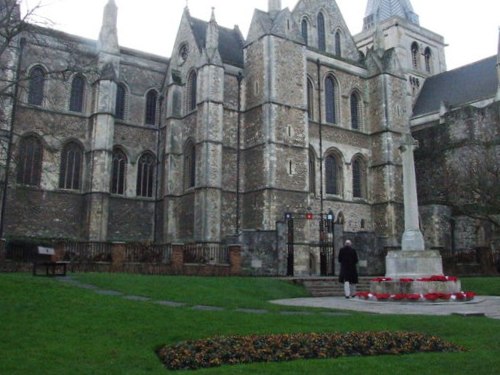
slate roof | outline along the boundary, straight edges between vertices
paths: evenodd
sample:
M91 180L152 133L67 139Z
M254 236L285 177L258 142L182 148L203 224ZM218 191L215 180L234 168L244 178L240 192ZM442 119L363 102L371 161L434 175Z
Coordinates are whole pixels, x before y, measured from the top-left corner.
M223 62L234 66L243 67L244 63L243 52L243 46L244 42L238 29L230 29L219 26L219 52ZM208 22L196 18L190 17L190 22L197 44L200 49L205 47L206 37Z
M495 97L498 84L498 80L496 67L497 61L496 55L471 64L428 78L425 82L418 99L414 107L413 116L417 116L439 112L441 104L443 101L452 107L455 107L474 102L490 98Z

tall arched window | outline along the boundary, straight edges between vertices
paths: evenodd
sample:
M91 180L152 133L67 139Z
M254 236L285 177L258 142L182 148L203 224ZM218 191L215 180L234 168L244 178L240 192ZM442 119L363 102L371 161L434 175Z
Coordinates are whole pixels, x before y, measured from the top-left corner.
M60 175L59 182L59 188L63 189L78 190L81 188L82 160L82 155L83 155L81 147L75 142L70 142L64 146L61 155Z
M307 104L308 116L309 120L313 120L314 118L314 90L313 85L310 79L307 79Z
M189 76L187 85L188 95L187 97L188 101L187 105L188 111L192 111L196 109L197 103L197 75L195 71L192 71Z
M301 33L306 45L308 45L308 32L309 26L307 21L305 18L302 20L301 27Z
M351 128L355 130L359 130L360 128L360 102L359 97L357 93L352 93L351 96L350 100L351 114Z
M326 118L326 122L333 124L337 122L336 106L336 84L334 79L332 76L328 76L325 81L325 96Z
M195 146L190 140L186 144L184 151L184 186L186 190L195 186L196 172L196 153Z
M412 65L414 69L418 69L419 63L418 65L419 58L418 53L419 55L419 48L417 43L415 42L413 42L411 46Z
M320 12L317 17L317 21L318 41L318 48L323 51L326 51L326 36L325 19L323 13Z
M29 76L29 86L28 103L34 105L42 105L44 96L45 77L45 73L43 68L39 66L36 66L31 69Z
M154 180L155 158L153 154L149 153L145 153L140 157L138 164L137 181L136 192L137 196L142 197L146 197L150 198L153 197L154 184Z
M158 96L156 91L155 90L151 90L147 93L146 100L145 122L148 125L155 125L156 123L156 116L157 104Z
M335 34L335 55L339 57L341 56L342 49L341 42L341 36L340 31L337 31Z
M115 115L117 119L123 120L125 119L126 99L127 94L126 96L127 91L125 85L120 83L117 86L116 100L115 107Z
M34 186L39 186L41 181L42 159L42 155L43 149L40 140L34 136L28 136L20 140L17 164L17 183Z
M340 195L341 191L342 181L341 182L342 176L341 163L339 159L336 155L328 155L325 160L325 171L326 193L329 194Z
M80 75L75 75L72 81L70 99L69 110L75 112L82 112L83 110L84 97L85 85L85 81L84 77Z
M352 163L352 174L353 182L352 180L353 196L355 198L366 198L366 171L364 162L359 158L355 158Z
M428 47L427 47L424 52L425 64L425 68L427 73L431 73L432 63L432 56L431 49Z
M314 151L310 146L309 151L309 192L314 194L316 191L316 160Z
M123 150L117 149L113 149L112 168L111 191L112 194L123 195L125 194L126 188L127 159L127 158Z

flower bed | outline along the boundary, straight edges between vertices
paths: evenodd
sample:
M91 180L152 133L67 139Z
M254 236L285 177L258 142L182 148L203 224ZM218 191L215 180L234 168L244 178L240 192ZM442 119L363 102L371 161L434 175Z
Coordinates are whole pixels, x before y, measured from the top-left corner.
M461 347L448 343L434 336L429 336L417 333L397 332L353 332L355 333L309 334L303 334L233 337L220 337L204 340L186 342L160 348L157 353L161 360L168 369L174 370L198 369L226 365L231 365L258 362L267 362L286 361L300 359L320 359L347 356L401 354L407 354L421 352L452 352L463 351Z
M434 302L439 300L446 301L470 301L477 295L473 292L445 293L437 293L415 294L408 294L400 293L396 294L378 293L363 292L359 292L355 295L360 299L380 301L390 301L388 300L396 301L430 301Z

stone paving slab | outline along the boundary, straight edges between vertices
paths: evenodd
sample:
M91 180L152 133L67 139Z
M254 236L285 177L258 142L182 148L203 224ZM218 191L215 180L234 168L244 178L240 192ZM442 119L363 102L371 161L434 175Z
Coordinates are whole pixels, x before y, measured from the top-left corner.
M141 296L130 295L127 295L123 296L123 298L128 300L142 302L150 301L151 299L152 298Z
M370 301L355 299L346 299L342 297L304 298L278 300L270 302L280 305L300 307L299 306L366 312L370 313L391 314L426 315L442 315L460 314L464 316L474 314L482 314L487 317L496 319L500 319L500 297L480 296L471 301L467 302L430 303L420 302L394 302L390 301L384 302Z
M221 307L211 306L197 305L192 307L193 310L206 311L224 311L225 309Z
M240 308L235 310L237 312L247 313L252 314L258 314L256 315L262 314L266 314L270 312L268 310L258 309L250 309Z
M185 305L187 304L178 302L170 301L155 301L154 303L164 306L173 307L182 307L187 306Z

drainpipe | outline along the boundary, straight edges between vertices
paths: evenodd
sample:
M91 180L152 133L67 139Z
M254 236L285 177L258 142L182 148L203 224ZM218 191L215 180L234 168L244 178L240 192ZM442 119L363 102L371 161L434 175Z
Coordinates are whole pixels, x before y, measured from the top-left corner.
M238 92L237 127L237 150L236 173L236 219L235 234L239 236L240 230L240 174L241 152L241 119L242 121L241 113L241 95L243 75L240 71L237 76L238 86Z
M9 181L12 148L13 146L13 136L14 132L15 120L17 109L17 101L19 89L19 82L16 82L14 88L13 100L11 117L10 126L10 131L8 137L7 156L5 168L5 178L3 191L2 196L2 205L0 213L0 239L4 237L4 224L6 207ZM20 75L21 71L23 52L26 42L26 38L21 38L20 41L19 53L19 57L16 69L16 75L15 79L19 80Z

